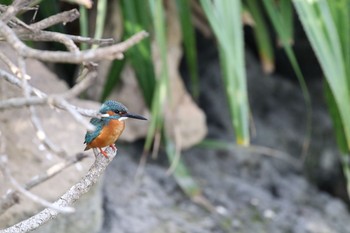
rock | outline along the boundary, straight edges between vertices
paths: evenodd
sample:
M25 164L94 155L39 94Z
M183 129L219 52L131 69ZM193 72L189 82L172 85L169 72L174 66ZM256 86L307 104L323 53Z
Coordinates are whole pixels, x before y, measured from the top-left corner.
M102 229L100 233L106 233L119 232L128 233L143 232L147 233L154 232L165 232L174 233L178 232L205 233L209 233L215 226L213 220L202 210L189 200L184 197L181 192L177 189L175 180L171 177L165 175L166 169L155 165L148 165L144 176L139 181L135 182L135 174L137 170L137 165L130 159L130 155L138 152L132 149L130 151L120 150L118 158L111 163L106 172L106 179L104 185L104 202L105 218Z
M44 148L42 143L36 136L36 132L31 123L29 110L25 108L20 109L11 109L0 112L0 121L1 143L6 148L4 152L8 155L8 165L13 176L22 184L28 182L30 178L44 171L53 165L63 160ZM46 134L54 144L60 147L70 156L83 152L84 147L83 142L86 130L79 124L66 111L58 111L47 106L41 106L36 108ZM40 228L35 232L48 232L48 229L55 229L55 232L97 232L101 225L102 221L102 197L99 186L96 186L75 205L76 212L70 215L65 215L49 222L45 227ZM62 194L78 181L81 176L86 173L93 161L92 152L89 152L92 156L75 165L65 170L53 178L43 183L31 190L32 192L45 199L51 201L57 200ZM31 77L30 83L34 86L50 94L63 92L67 90L67 86L61 81L40 62L30 59L26 59L26 68L28 73ZM33 215L40 211L43 207L36 204L21 195L20 196L20 202L16 205L6 211L0 218L0 229L12 225ZM1 92L0 101L11 97L19 97L23 95L20 89L1 79L0 83ZM74 103L79 106L94 109L98 108L99 104L94 102L75 100ZM4 195L10 187L8 181L2 181L0 195ZM2 43L1 45L1 51L11 55L16 54ZM6 69L1 62L0 69ZM85 219L90 220L81 222Z
M131 156L138 157L142 152L141 146L134 144L121 151L118 159L108 168L104 186L105 191L104 206L106 216L101 233L122 232L206 232L277 233L284 232L307 233L349 233L350 217L348 209L343 201L321 191L307 179L299 168L279 155L269 156L258 148L253 150L232 146L232 148L219 150L198 148L193 148L184 152L182 157L192 176L203 187L203 194L215 207L219 214L213 215L189 201L177 186L173 178L165 175L168 167L158 163L152 162L146 166L144 176L139 180L132 179L137 172L136 163L127 157ZM297 85L287 80L276 77L264 77L255 59L247 51L247 65L250 99L256 132L253 138L253 144L282 151L299 162L305 127L305 110L303 98ZM219 71L220 66L216 57L212 55L201 64L201 88L200 105L205 110L209 126L209 137L233 142L233 133ZM323 104L317 101L315 105L313 120L317 128L313 131L312 142L307 159L320 153L337 158L337 147L331 137L331 123ZM319 87L311 85L312 90L319 96ZM329 167L334 163L322 162ZM314 174L320 174L316 167Z

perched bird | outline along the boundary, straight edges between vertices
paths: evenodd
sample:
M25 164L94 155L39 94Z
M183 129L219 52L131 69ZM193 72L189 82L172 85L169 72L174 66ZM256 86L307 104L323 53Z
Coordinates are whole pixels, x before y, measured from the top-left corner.
M86 144L85 151L94 148L98 148L103 155L107 158L109 157L106 152L101 149L104 147L109 146L116 150L114 144L118 139L125 127L125 119L131 118L143 120L148 120L142 116L136 114L130 113L126 107L122 104L116 101L108 100L103 103L99 111L102 115L101 119L97 118L92 118L89 122L95 126L95 131L88 131L85 136L84 144Z

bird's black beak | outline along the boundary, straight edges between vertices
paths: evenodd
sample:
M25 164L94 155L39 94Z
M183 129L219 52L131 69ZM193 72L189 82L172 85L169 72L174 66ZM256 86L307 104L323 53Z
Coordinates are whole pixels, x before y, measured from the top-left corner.
M148 120L146 118L140 115L131 113L127 113L123 115L125 117L137 119L142 120Z

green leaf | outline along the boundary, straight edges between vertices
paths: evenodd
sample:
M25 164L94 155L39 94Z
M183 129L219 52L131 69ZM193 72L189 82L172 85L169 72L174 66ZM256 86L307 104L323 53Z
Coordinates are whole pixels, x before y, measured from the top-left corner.
M86 7L82 6L80 6L79 9L80 15L79 19L80 29L80 35L84 37L88 37L89 36L88 21L88 15ZM88 49L88 45L85 43L81 43L80 46L81 50L85 50Z
M249 145L250 141L249 130L249 108L247 90L244 55L243 32L241 17L241 5L240 0L201 0L200 2L218 41L220 55L220 59L229 107L232 123L235 130L236 138L236 143L243 145Z
M263 2L268 14L267 14L271 21L276 31L279 38L280 42L284 47L288 45L291 45L293 40L293 16L292 12L293 10L292 5L290 0L282 0L278 1L272 0L264 0Z
M346 141L346 137L344 132L344 128L340 115L338 107L336 103L332 92L327 82L325 82L324 87L324 91L325 97L329 112L333 122L333 127L335 131L336 139L339 147L342 153L349 153L350 151L347 145Z
M350 79L349 58L349 49L350 31L348 27L350 7L349 1L342 0L336 1L331 1L323 0L315 1L293 0L294 5L305 32L312 46L327 81L332 97L328 96L329 104L337 106L331 106L330 110L334 116L335 124L338 141L342 147L346 144L349 151L350 148ZM347 185L348 193L350 196L350 167L348 161L349 153L346 159L342 161L342 168L347 180ZM340 135L342 130L344 133L344 137ZM340 4L340 10L338 4ZM345 144L343 141L345 138ZM340 120L341 122L336 122Z
M194 29L191 18L191 10L190 6L191 2L187 0L176 0L179 17L181 25L183 40L184 45L187 64L189 70L191 81L191 92L195 99L198 99L199 95L199 85L198 70L197 59L196 44L196 40L195 36Z
M176 162L176 165L173 172L174 178L175 178L177 183L181 188L184 192L185 194L191 198L193 198L196 196L200 195L201 191L201 189L194 179L192 177L186 166L182 160L180 156L176 151L175 144L168 140L164 140L166 141L166 148L167 156L171 164Z
M155 90L155 93L152 100L152 106L151 111L152 117L146 140L144 147L146 151L150 151L152 141L156 132L161 130L163 126L163 108L169 92L169 80L167 60L167 45L166 32L164 11L163 4L163 0L150 0L149 3L152 19L154 30L155 41L159 49L160 55L160 59L161 63L159 76L157 79Z
M293 7L285 0L282 0L278 6L275 0L264 0L263 2L266 9L269 17L279 37L281 43L292 66L297 78L301 88L304 98L306 106L306 134L304 140L304 144L302 150L302 155L305 156L309 146L311 137L312 125L312 107L310 95L306 84L305 79L302 73L294 52L291 46L291 35L292 29L290 29L291 24L291 20L288 16L292 10L285 9ZM285 12L287 12L287 17L285 16Z
M97 13L96 18L95 31L94 38L96 39L100 39L102 38L105 26L105 22L107 10L107 0L100 0L98 1L97 2ZM99 45L95 44L91 47L93 48L97 48L98 46Z
M106 99L111 93L115 87L116 87L120 80L120 75L124 67L125 63L125 59L121 60L115 60L112 64L105 82L101 98L101 102L105 101Z
M272 41L270 36L269 31L264 18L262 14L262 7L259 1L253 0L245 0L247 8L254 20L255 25L253 27L255 37L258 46L260 59L263 65L263 69L265 73L272 73L275 67L274 60L274 53L272 45Z
M150 37L145 39L126 52L126 57L131 64L135 71L138 82L143 94L146 104L150 107L152 104L152 100L154 96L156 83L151 51ZM132 35L144 29L148 29L150 26L150 12L143 2L135 0L122 0L121 4L124 20L124 38L130 37Z
M339 33L332 17L331 11L327 1L323 0L317 1L309 1L293 0L294 4L307 36L319 61L330 88L334 96L335 103L337 104L343 125L348 147L350 148L350 93L349 84L350 74L347 74L348 70L345 67L346 60L344 56L343 48L345 48L349 45L341 45L342 41L347 41L347 39L340 40ZM349 18L343 18L344 22L348 22ZM349 7L345 8L349 11Z

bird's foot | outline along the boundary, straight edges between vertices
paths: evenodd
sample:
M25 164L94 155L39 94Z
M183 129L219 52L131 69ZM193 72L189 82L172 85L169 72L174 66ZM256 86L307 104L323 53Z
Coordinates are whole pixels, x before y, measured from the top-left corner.
M99 149L100 151L103 156L108 159L109 158L106 152L104 151L100 148Z
M117 149L114 144L111 144L110 146L115 152Z

